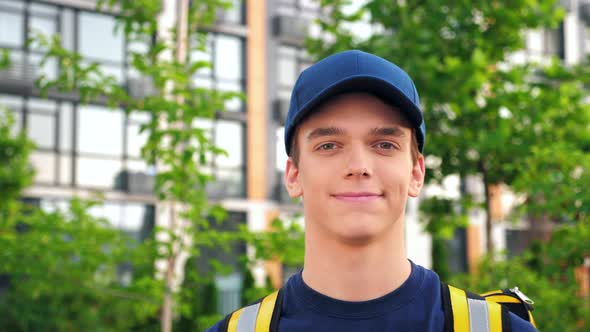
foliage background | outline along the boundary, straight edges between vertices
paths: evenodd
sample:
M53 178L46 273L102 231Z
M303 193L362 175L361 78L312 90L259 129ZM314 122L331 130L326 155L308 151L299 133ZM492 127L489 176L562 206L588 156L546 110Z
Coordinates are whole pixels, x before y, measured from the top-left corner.
M586 102L589 71L586 60L575 66L565 66L557 58L546 62L507 65L511 54L524 48L524 30L556 26L565 15L553 0L484 1L474 0L460 2L371 0L353 12L344 10L345 0L322 0L323 7L334 9L320 22L322 38L308 40L307 49L316 59L350 47L365 50L394 61L414 78L423 101L428 133L426 147L429 183L439 184L447 175L479 176L487 186L502 183L526 199L510 218L536 223L552 222L557 228L549 242L537 242L521 256L503 260L504 253L493 252L482 261L474 275L450 275L445 243L457 227L466 227L468 213L473 209L489 210L489 191L481 201L465 193L460 200L432 196L421 203L421 220L433 239L433 267L443 279L476 292L517 285L537 302L536 317L541 331L580 331L590 327L589 299L580 296L574 270L590 255L590 194L585 188L590 181L590 112ZM2 114L0 128L0 279L8 281L9 288L0 290L0 331L155 331L160 329L160 313L168 285L155 277L154 262L158 258L171 259L187 246L170 230L156 229L167 234L178 245L166 245L150 240L138 244L108 226L105 220L92 217L87 211L102 198L92 202L73 200L67 210L45 211L25 205L20 199L23 189L32 183L33 171L27 163L33 144L21 133L15 135L11 130L14 121ZM163 163L166 171L159 173L157 190L162 201L177 201L185 218L191 221L185 230L194 235L191 256L199 257L199 247L227 248L231 242L246 241L256 249L256 259L281 258L287 265L302 265L303 255L302 231L295 223L275 222L273 232L253 235L242 229L234 233L220 233L211 228L210 215L224 220L223 210L209 205L202 189L210 178L199 171L207 153L224 153L212 145L201 130L166 124L190 123L196 117L211 117L231 95L190 87L189 76L209 64L188 59L167 59L161 54L174 53L176 43L156 42L146 54L133 54L133 66L152 80L159 94L140 100L132 99L111 77L101 74L96 65L81 64L81 57L60 47L59 37L38 36L31 41L69 69L54 82L40 76L38 83L43 91L76 89L85 102L105 97L111 105L129 104L130 109L153 113L153 121L143 128L150 136L142 155L150 164ZM210 277L189 269L180 290L172 295L175 303L175 331L202 330L221 317L214 311L216 291ZM106 1L105 6L120 5L123 13L118 24L130 40L148 40L159 30L154 18L160 9L159 1ZM192 47L202 48L205 36L198 28L214 19L215 9L228 3L213 0L201 2L189 16ZM363 40L355 36L350 25L362 21L378 26L382 31ZM248 276L242 302L246 303L269 291L270 285L257 289ZM120 279L120 269L132 265L133 277L127 284ZM0 67L9 65L6 51L0 58ZM171 91L166 82L172 80L177 83ZM492 227L489 213L485 224ZM252 262L243 260L243 268ZM185 144L192 139L199 144Z

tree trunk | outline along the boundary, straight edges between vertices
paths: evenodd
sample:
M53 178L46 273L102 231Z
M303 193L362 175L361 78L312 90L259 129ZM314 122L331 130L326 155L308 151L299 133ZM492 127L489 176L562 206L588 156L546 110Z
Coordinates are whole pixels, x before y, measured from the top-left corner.
M173 302L174 272L176 263L177 251L174 241L179 241L170 238L172 251L168 259L165 276L165 280L166 290L161 315L161 332L172 332L173 310L174 303ZM180 62L186 61L188 37L188 18L189 4L188 0L177 0L176 16L177 22L177 39L176 60ZM176 220L178 211L176 211L175 202L171 202L170 229L171 232L176 232L178 227ZM183 96L178 96L179 101L182 102ZM167 124L170 125L178 125L176 124Z
M491 204L491 197L489 187L491 183L488 183L486 174L484 172L484 180L485 202L485 218L486 240L486 245L487 253L489 254L493 253L494 249L494 245L492 235L492 229L493 229L492 225Z
M493 253L494 245L492 239L492 227L491 204L491 197L489 187L490 184L489 175L485 166L485 161L480 161L479 166L483 179L484 190L485 196L485 227L486 233L485 237L486 241L486 248L487 254Z
M165 275L165 288L164 300L161 312L161 332L172 332L173 308L173 290L174 272L176 260L176 254L174 246L174 243L172 243L170 256L167 260ZM171 202L170 211L170 221L169 226L171 232L174 232L176 228L176 215L177 213L174 202ZM175 241L172 237L168 241Z

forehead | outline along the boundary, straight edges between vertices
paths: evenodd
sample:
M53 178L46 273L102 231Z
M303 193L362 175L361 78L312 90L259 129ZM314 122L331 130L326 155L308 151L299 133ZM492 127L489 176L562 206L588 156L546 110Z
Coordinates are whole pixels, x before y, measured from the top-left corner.
M395 125L410 130L410 125L403 113L397 107L387 104L380 99L370 94L364 93L348 93L333 98L322 104L300 124L298 132L313 130L319 126L328 126L347 128L356 128L366 126L374 127L377 125Z

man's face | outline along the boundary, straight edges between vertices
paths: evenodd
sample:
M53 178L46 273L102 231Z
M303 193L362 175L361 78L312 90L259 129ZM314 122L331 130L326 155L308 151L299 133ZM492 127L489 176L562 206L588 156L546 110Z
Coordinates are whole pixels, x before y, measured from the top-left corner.
M411 130L400 112L372 95L356 93L342 95L327 102L299 126L296 137L299 153L299 164L295 165L290 158L287 162L286 179L287 189L291 197L303 197L304 211L307 227L326 236L333 237L341 241L359 244L371 241L403 221L407 196L415 197L419 194L424 178L424 163L421 155L414 164L411 155Z

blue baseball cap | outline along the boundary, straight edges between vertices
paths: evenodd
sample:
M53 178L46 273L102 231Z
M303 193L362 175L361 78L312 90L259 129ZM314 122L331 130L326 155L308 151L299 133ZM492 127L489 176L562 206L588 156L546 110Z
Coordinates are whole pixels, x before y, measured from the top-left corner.
M423 119L423 113L420 108L418 92L412 80L407 73L394 64L378 56L357 50L349 50L329 56L312 65L301 73L296 82L291 95L290 104L285 125L285 144L287 155L291 154L290 147L295 129L302 121L308 115L322 103L335 96L346 93L357 92L364 92L372 94L389 104L397 107L405 114L411 125L416 131L419 150L423 151L425 140L425 125Z

